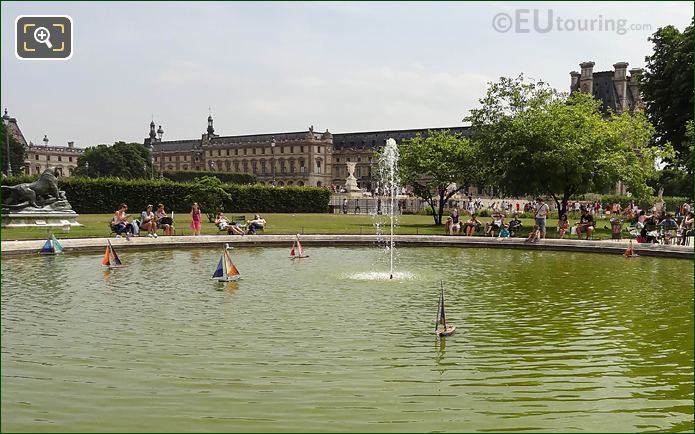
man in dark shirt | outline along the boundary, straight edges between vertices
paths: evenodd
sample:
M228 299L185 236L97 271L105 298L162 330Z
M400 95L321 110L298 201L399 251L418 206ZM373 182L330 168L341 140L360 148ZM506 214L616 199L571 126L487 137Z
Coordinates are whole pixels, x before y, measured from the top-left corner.
M582 239L581 238L582 233L586 233L586 239L589 239L594 229L594 222L592 216L586 208L582 208L582 215L576 229L578 239Z

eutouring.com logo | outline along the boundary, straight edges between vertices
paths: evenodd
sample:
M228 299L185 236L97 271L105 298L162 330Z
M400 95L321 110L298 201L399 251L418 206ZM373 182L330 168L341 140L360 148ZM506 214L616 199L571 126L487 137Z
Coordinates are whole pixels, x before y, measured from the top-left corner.
M620 19L606 18L601 15L591 18L564 18L556 14L554 9L541 10L537 9L517 9L510 13L497 13L492 20L492 28L499 33L549 33L554 31L563 32L612 32L618 35L623 35L630 31L651 31L651 24L628 24L627 19Z

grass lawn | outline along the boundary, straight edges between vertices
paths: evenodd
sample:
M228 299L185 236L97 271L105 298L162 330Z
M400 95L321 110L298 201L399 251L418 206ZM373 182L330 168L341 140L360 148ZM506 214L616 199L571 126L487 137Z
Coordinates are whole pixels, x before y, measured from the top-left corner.
M262 214L268 223L265 234L374 234L376 218L368 215L316 214ZM105 237L109 235L108 223L113 215L110 214L81 214L77 221L85 226L75 227L65 234L60 227L52 229L58 238L74 238ZM432 216L416 215L403 215L398 218L399 225L395 230L395 234L406 235L426 234L445 235L444 226L434 226ZM46 237L48 232L47 228L3 228L0 232L0 239L7 240L41 239ZM189 214L175 214L176 235L191 235ZM610 229L603 229L604 225L610 227L608 220L598 220L593 239L611 239ZM204 217L202 235L220 234L215 225L211 223ZM556 220L548 219L547 238L557 238ZM534 223L533 219L521 219L524 227L517 237L526 236ZM483 223L492 221L488 216L480 219ZM388 222L387 216L379 216L381 221ZM251 219L253 214L247 213L246 218ZM228 213L230 218L238 213ZM575 224L576 220L571 220L570 225Z

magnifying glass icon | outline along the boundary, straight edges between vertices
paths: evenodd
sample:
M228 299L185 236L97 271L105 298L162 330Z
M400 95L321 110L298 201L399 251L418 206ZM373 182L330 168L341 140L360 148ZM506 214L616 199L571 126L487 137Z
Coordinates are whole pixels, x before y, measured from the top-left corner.
M35 29L34 34L34 39L39 43L46 44L49 49L53 47L50 41L50 34L49 30L44 27L39 27Z

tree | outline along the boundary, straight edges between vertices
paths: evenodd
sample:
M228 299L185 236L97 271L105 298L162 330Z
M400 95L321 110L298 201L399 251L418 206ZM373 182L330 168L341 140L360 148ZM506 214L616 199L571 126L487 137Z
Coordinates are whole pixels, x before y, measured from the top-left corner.
M224 190L223 185L219 178L212 176L198 178L192 183L196 186L196 191L186 197L189 203L197 202L202 210L207 215L209 222L214 222L216 215L216 211L224 211L224 201L231 201L231 194Z
M16 140L12 134L9 134L10 156L10 161L13 175L19 175L24 173L24 168L26 153L26 146ZM2 141L2 146L0 146L0 157L2 161L2 172L5 173L6 169L6 149L7 145L5 141L6 139L6 127L3 122L0 122L0 137Z
M645 57L646 69L641 79L640 86L648 117L656 129L654 145L662 148L670 142L676 152L675 157L667 162L676 169L685 169L689 175L692 174L692 136L687 136L687 123L693 119L693 23L682 32L673 26L660 27L649 39L654 45L654 54Z
M668 146L664 152L647 146L655 130L642 113L604 117L599 110L601 102L588 94L576 92L568 97L542 82L527 82L520 76L515 79L505 78L491 84L485 97L480 100L482 108L472 110L466 120L471 121L474 137L479 147L489 184L496 186L508 195L542 194L552 196L561 214L566 212L568 200L574 195L602 191L611 187L622 180L637 199L652 195L653 191L646 182L657 176L655 161L657 157L668 157Z
M447 130L442 131L431 131L424 137L419 134L414 138L403 142L400 146L399 175L402 183L412 186L414 194L426 200L430 206L435 224L441 225L443 212L445 203L455 194L478 180L480 172L476 166L477 154L475 148L469 139L457 134L452 134Z
M75 174L79 176L94 177L115 177L125 179L148 178L152 175L152 168L149 151L141 144L135 143L127 143L120 141L111 146L101 144L95 147L90 147L86 149L82 156L79 157Z

